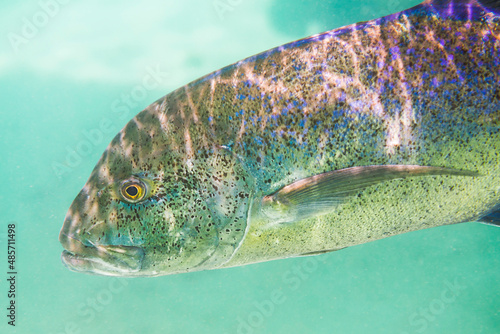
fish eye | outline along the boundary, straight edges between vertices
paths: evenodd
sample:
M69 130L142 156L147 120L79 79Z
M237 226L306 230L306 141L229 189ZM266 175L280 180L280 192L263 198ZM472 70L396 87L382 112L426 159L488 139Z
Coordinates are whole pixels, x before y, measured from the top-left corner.
M131 203L136 203L144 199L147 192L146 184L139 180L134 178L135 179L130 179L122 182L121 189L121 194L124 201Z

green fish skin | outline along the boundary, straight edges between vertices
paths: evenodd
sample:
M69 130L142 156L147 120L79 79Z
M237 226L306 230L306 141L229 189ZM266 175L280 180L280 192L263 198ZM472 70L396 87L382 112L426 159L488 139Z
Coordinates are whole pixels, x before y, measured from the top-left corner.
M478 0L428 0L418 6L380 19L348 26L291 43L238 62L180 88L153 103L131 120L112 141L68 211L59 238L63 246L62 261L69 269L80 272L116 276L155 276L235 266L276 259L323 253L415 230L482 219L493 224L498 222L500 197L500 1Z

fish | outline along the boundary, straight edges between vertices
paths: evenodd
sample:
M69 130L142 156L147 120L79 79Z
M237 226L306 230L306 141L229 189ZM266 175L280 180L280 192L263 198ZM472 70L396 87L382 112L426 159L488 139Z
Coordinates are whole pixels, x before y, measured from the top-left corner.
M209 74L162 97L137 114L112 140L68 210L58 238L63 247L62 262L69 270L90 274L131 277L157 276L233 267L273 260L322 254L400 234L438 226L468 222L481 222L500 226L500 0L427 0L419 5L395 14L325 32L260 53Z

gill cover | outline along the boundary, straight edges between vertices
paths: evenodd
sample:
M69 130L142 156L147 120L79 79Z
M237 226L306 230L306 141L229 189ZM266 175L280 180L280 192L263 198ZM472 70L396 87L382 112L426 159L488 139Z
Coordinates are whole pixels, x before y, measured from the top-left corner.
M199 157L190 170L177 171L175 175L165 175L163 200L164 206L164 227L166 231L159 233L148 233L149 252L154 253L149 257L157 268L162 266L171 273L212 269L219 267L229 261L239 247L247 231L247 217L252 197L249 189L253 189L251 178L238 158L225 148L217 147L203 158ZM156 231L162 226L155 226ZM154 240L156 234L158 239Z

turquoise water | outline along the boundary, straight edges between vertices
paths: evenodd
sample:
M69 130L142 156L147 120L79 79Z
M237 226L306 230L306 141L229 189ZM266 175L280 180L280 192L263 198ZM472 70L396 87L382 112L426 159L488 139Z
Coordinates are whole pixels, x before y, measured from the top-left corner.
M61 265L58 236L66 211L108 143L130 118L151 102L189 81L247 56L302 37L358 21L371 19L415 5L419 0L311 1L245 1L239 0L118 2L44 0L1 5L0 76L2 162L0 166L3 190L0 194L2 213L0 259L0 285L1 333L397 333L500 333L500 229L475 223L443 227L406 234L316 257L284 260L228 269L154 278L126 279L83 275L71 272ZM16 327L7 325L8 299L7 224L16 224ZM143 79L155 72L157 86L144 89Z

